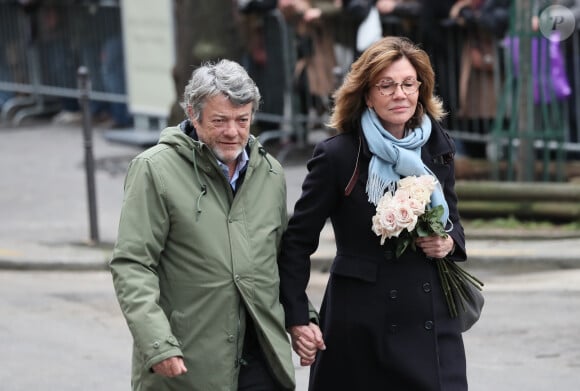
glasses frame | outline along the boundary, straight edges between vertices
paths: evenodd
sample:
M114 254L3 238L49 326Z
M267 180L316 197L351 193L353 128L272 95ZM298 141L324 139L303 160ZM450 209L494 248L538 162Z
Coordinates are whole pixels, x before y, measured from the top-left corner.
M393 81L388 84L395 85L395 88L392 93L388 94L389 93L383 93L381 86L385 84L387 83L382 82L382 81L375 84L381 96L393 96L399 87L400 87L403 93L407 96L415 93L419 91L420 86L422 82L418 80L413 78L414 79L408 79L404 80L401 82L395 82ZM407 93L403 87L403 83L413 81L417 83L417 87L415 91Z

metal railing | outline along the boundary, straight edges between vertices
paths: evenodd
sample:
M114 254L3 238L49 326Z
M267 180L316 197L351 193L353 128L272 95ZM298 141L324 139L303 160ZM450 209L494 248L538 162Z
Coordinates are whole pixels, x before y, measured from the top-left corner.
M2 107L2 119L17 124L29 116L57 111L67 99L78 100L80 95L76 83L77 70L81 65L88 68L91 81L91 100L96 101L127 103L128 98L124 89L112 89L108 84L101 60L102 51L111 40L120 40L122 36L121 9L118 1L82 1L64 0L38 3L33 7L24 7L14 0L0 0L0 93L10 97ZM476 146L481 154L491 142L497 111L501 106L498 101L505 86L505 49L500 40L495 40L493 70L475 76L475 81L480 78L477 89L467 89L467 96L462 91L462 55L465 42L465 34L461 27L443 20L444 41L443 50L431 53L437 77L437 92L442 98L449 113L445 125L460 144ZM261 118L279 126L271 127L262 137L266 139L292 136L300 141L306 140L305 134L310 130L308 118L296 111L293 105L295 100L292 76L294 60L291 29L277 12L268 15L269 21L278 25L284 62L282 83L284 101L281 113L261 113ZM580 151L580 99L576 96L580 88L580 32L576 31L561 47L569 58L567 74L572 87L572 97L562 101L562 116L565 126L562 142L557 147L569 152ZM407 29L399 18L385 18L385 34L410 36L420 44L422 37L413 30ZM538 148L550 140L539 139L533 144ZM499 121L510 122L509 115ZM489 110L480 112L487 105Z
M127 99L123 83L124 76L114 72L124 72L124 68L116 69L103 63L104 56L111 58L119 54L114 52L120 50L122 56L122 36L119 4L115 1L65 1L38 3L32 2L30 6L23 6L18 1L2 0L0 4L0 27L2 38L0 45L0 90L6 99L2 107L2 120L18 124L27 117L54 112L62 107L64 102L74 105L80 96L76 79L77 71L80 66L86 66L89 72L91 85L91 100L96 101L126 103Z

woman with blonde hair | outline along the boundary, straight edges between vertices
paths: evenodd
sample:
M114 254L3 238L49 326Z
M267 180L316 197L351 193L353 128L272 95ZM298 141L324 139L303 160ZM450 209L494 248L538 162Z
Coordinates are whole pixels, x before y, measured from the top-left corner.
M465 353L459 320L450 316L439 278L436 263L443 256L452 261L466 261L464 232L458 214L454 175L454 143L439 122L445 115L441 101L434 93L435 76L427 53L405 38L385 37L369 47L353 65L342 85L335 93L335 107L329 123L338 134L319 143L307 165L308 172L284 237L279 265L281 281L281 298L294 349L301 358L302 365L311 365L310 390L430 390L467 391ZM432 175L438 184L429 200L432 207L441 205L447 237L431 236L417 239L415 251L409 248L396 257L396 237L382 243L372 227L378 201L385 193L394 191L399 179L413 175ZM328 218L332 222L336 241L336 251L318 321L309 311L308 298L305 291L309 279L310 257L317 249L320 233Z

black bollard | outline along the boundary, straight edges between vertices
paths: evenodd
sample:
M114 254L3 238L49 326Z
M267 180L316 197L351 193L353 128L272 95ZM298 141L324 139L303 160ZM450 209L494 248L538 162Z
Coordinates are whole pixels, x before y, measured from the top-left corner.
M91 116L90 109L90 89L89 70L84 66L80 66L77 73L79 93L79 101L82 112L83 135L85 154L85 167L87 183L87 190L89 211L90 237L90 244L94 245L98 243L99 239L97 217L96 194L95 181L95 167L93 153Z

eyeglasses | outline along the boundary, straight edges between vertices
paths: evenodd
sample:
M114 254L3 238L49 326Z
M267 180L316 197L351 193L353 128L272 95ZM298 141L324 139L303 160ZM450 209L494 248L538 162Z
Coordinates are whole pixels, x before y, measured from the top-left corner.
M384 96L393 96L400 85L402 90L405 95L409 95L415 93L419 88L422 83L415 79L406 79L399 83L393 82L395 81L382 80L375 85L378 89L380 94Z

